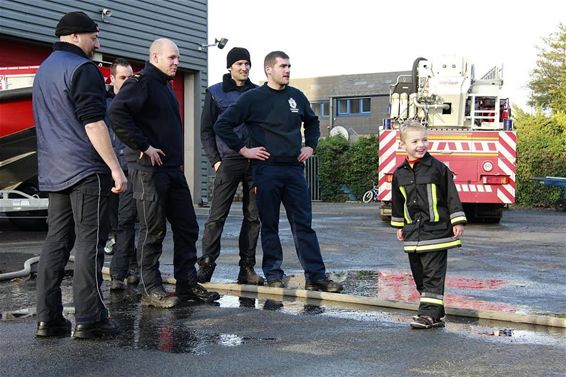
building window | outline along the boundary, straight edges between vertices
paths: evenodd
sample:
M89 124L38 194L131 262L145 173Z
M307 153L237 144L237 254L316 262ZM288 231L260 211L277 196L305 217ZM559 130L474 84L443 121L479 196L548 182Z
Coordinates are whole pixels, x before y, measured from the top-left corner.
M337 100L337 115L341 116L354 115L366 115L371 113L371 98L367 97L363 98L353 98L341 99Z
M329 107L329 101L316 101L318 102L313 102L312 101L311 106L316 115L320 118L328 118L330 114Z

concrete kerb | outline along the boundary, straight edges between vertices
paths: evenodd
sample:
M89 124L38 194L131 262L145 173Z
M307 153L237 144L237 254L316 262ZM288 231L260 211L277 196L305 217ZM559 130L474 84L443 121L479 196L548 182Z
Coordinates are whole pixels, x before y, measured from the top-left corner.
M207 283L202 285L208 289L230 292L239 293L243 292L265 294L276 296L323 300L337 302L345 304L351 304L417 311L418 304L396 301L379 299L375 297L369 297L345 294L332 293L313 291L301 289L277 288L272 288L263 286L247 285L242 285L235 283ZM487 310L469 309L458 308L447 306L445 308L446 314L453 316L493 320L553 327L566 328L566 318L555 317L546 315L511 313ZM163 280L165 284L176 285L175 278L170 277ZM110 279L109 267L104 267L102 271L105 279Z

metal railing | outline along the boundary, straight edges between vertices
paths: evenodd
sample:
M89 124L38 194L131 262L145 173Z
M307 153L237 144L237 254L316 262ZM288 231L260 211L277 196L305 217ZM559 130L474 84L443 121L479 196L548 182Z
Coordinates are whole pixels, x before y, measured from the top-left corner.
M315 155L306 161L305 166L305 174L307 182L309 189L311 200L316 201L320 201L321 199L320 187L319 178L319 157Z

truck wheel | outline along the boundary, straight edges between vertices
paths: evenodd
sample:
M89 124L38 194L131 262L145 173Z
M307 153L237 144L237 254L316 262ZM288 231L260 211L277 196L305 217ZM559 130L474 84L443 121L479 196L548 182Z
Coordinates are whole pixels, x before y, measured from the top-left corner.
M47 224L47 210L39 210L35 211L6 212L6 214L12 224L21 230L30 231L46 231L48 227ZM39 190L35 184L31 182L27 182L17 187L17 190L21 191L29 195L40 195Z
M555 207L556 211L562 212L566 212L566 199L560 199L555 203Z

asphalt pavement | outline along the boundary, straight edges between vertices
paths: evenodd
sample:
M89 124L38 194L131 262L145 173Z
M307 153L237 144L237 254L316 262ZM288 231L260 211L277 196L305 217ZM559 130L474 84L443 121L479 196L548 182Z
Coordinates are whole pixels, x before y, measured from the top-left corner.
M34 316L35 287L33 278L0 282L0 376L58 375L225 376L393 376L468 375L497 376L565 376L566 329L450 316L446 328L422 331L408 328L413 311L260 294L224 292L219 305L189 304L168 311L141 307L139 287L119 294L110 293L104 282L104 296L112 314L122 325L122 332L115 338L90 341L33 338L36 320ZM566 236L566 215L549 210L513 209L505 212L501 225L471 224L466 227L462 249L450 251L446 300L447 306L566 318ZM411 303L419 300L412 284L408 263L392 228L380 221L376 205L313 203L314 227L317 231L328 271L345 285L347 294ZM26 258L38 255L45 233L19 232L0 220L0 272L19 269ZM242 214L236 203L226 224L221 255L212 282L227 283L235 281L238 270L237 237ZM295 253L289 227L283 216L281 229L285 258L283 267L288 275L300 277L302 272ZM169 231L160 267L166 276L172 272L171 235ZM63 282L65 313L72 320L72 301L70 275ZM199 207L197 213L202 232L208 209Z

